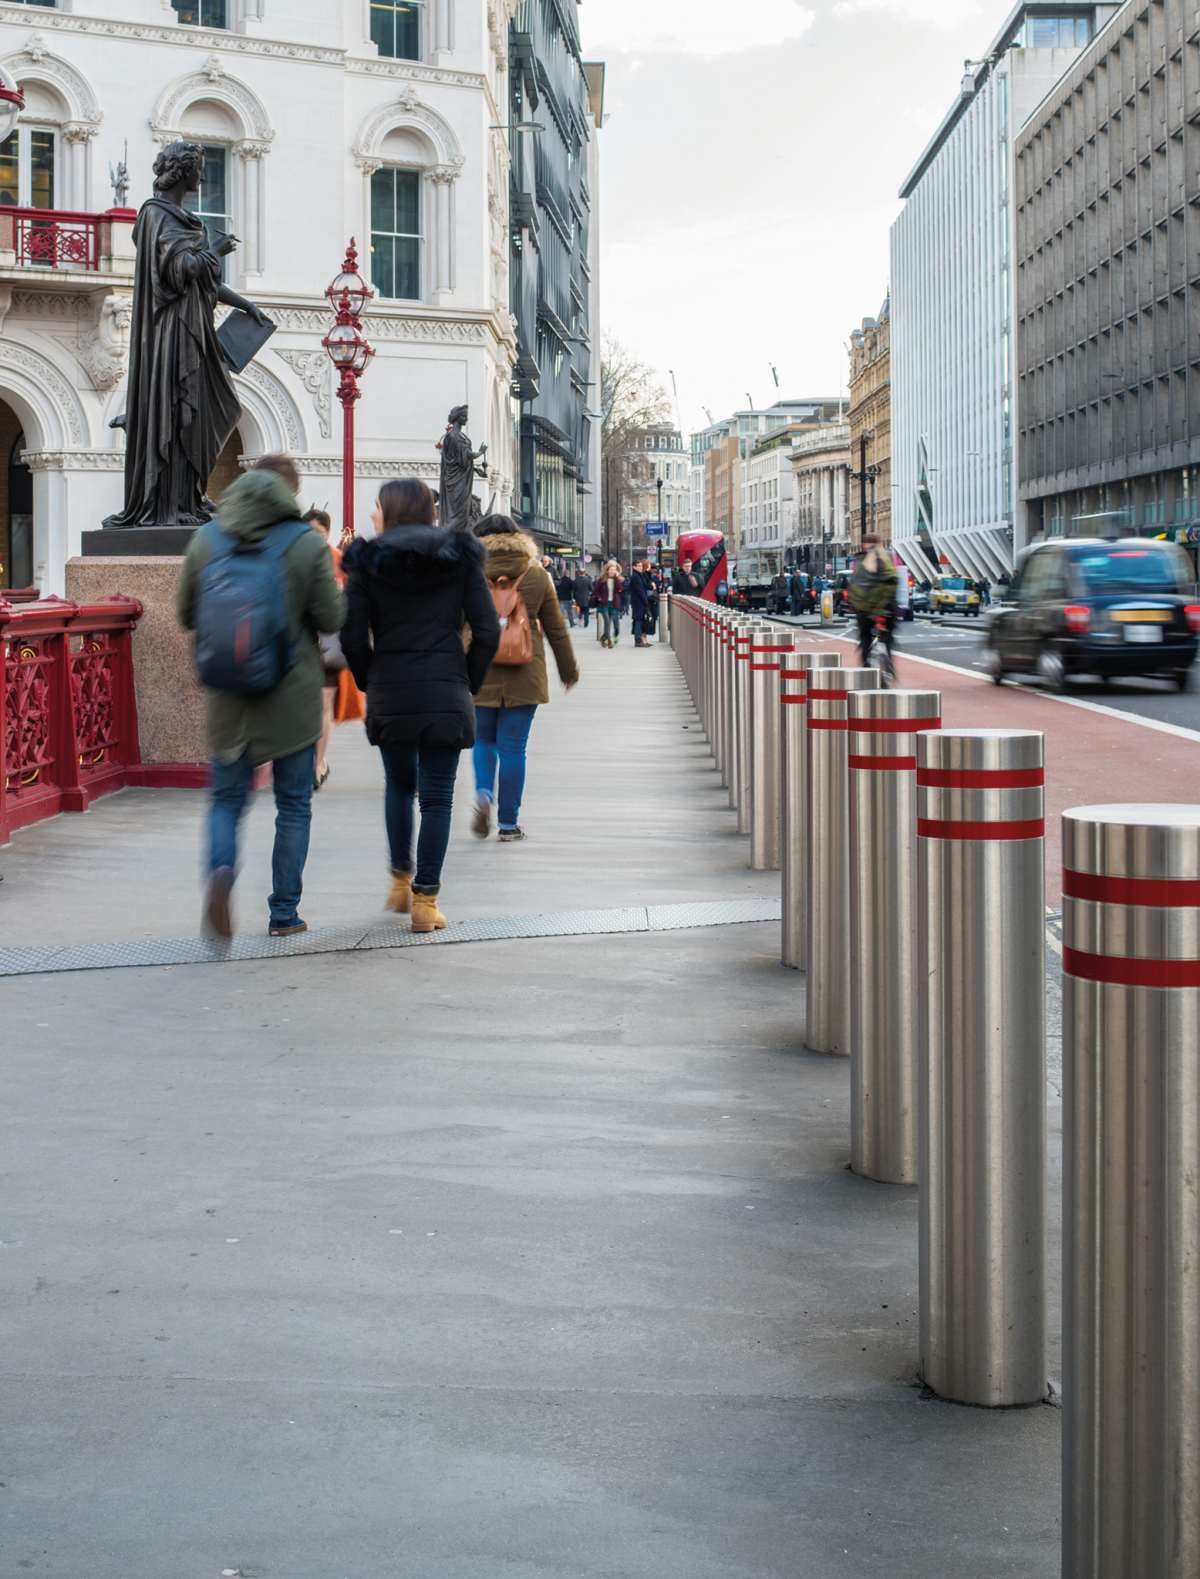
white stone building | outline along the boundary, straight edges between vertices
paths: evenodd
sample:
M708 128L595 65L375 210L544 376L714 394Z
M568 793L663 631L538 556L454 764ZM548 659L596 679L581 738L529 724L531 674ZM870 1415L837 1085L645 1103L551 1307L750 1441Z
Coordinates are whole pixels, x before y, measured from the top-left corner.
M741 540L744 551L766 551L777 556L781 565L784 549L790 546L794 519L794 474L791 462L792 445L796 435L790 426L760 438L754 445L745 463L744 474L745 505Z
M114 215L109 169L127 155L130 210L150 195L152 163L161 146L182 137L205 145L206 173L197 211L242 241L229 263L228 282L274 318L278 332L236 383L244 415L213 479L214 492L234 474L242 457L283 449L298 457L306 501L329 505L340 526L341 414L322 340L331 319L323 294L352 235L375 295L364 326L377 355L366 371L357 412L356 525L364 526L378 483L396 474L438 477L436 442L452 405L470 403L472 440L488 443L492 473L481 502L508 508L517 467L511 385L515 340L509 309L507 58L512 0L178 0L61 0L54 5L0 2L0 77L27 97L17 130L0 150L0 586L34 582L45 592L62 592L65 560L122 500L122 439L108 424L122 410L132 270L129 218Z
M791 562L814 573L832 570L849 553L850 429L848 421L831 423L797 436L788 455L794 475L794 498L797 534Z
M621 547L627 557L655 556L659 546L669 548L677 544L680 536L691 528L690 462L682 434L670 423L650 425L638 433L635 446L626 456L626 478L621 494ZM665 523L668 528L667 538L651 537L645 528L652 523Z
M1009 569L1027 537L1016 495L1018 422L1016 416L1013 146L1026 119L1117 7L1110 4L1064 4L1059 0L1027 0L1015 7L982 60L968 63L958 96L900 192L906 204L891 231L892 541L912 570L931 576L945 563L958 572L992 579Z

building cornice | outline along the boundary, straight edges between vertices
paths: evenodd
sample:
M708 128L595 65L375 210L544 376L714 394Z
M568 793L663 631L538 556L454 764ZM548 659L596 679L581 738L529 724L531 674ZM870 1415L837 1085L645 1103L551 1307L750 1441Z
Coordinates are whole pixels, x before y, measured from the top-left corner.
M202 49L233 56L280 59L341 68L350 74L395 80L432 83L490 91L489 79L482 73L430 66L417 62L354 56L344 49L180 25L144 23L39 8L33 13L27 5L0 0L0 23L10 23L27 28L34 24L38 31L106 37L165 44L194 51Z

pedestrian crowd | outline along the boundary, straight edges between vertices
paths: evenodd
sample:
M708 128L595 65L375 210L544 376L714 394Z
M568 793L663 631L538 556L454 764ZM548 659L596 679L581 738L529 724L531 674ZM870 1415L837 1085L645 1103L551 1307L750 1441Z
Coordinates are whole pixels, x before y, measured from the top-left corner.
M549 658L566 692L580 680L570 630L595 614L605 649L618 645L622 616L629 613L635 647L649 647L665 583L651 560L636 561L629 573L610 560L593 580L582 567L557 573L532 537L511 516L491 514L464 531L437 525L437 496L418 479L389 481L381 488L372 514L373 534L332 543L330 516L317 508L300 514L298 471L287 456L265 456L224 492L218 516L192 536L176 602L180 623L194 634L197 674L205 690L211 767L203 927L216 940L231 939L239 827L260 769L271 768L276 816L268 915L270 936L289 937L308 930L300 909L314 797L330 779L329 744L336 723L364 717L367 737L381 754L388 867L387 910L410 916L414 932L433 932L447 925L439 900L461 754L471 751L475 793L470 829L479 838L519 843L528 748L538 709L549 702Z

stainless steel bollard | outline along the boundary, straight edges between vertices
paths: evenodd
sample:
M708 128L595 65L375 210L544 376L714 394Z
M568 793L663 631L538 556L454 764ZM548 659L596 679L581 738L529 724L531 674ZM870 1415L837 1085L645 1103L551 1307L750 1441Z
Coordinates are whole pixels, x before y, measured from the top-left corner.
M1032 1404L1046 1397L1045 1322L1045 1072L1044 743L1040 732L956 729L917 736L918 927L920 1350L924 1381L942 1398L986 1407Z
M806 962L805 929L807 873L807 813L808 809L806 705L808 680L814 671L840 667L844 654L798 650L785 660L785 667L781 669L780 802L782 889L781 960L784 965L803 970Z
M752 726L751 645L766 640L770 632L770 626L749 622L739 635L736 648L738 701L737 708L737 830L739 834L750 834L752 770L751 737Z
M780 668L794 654L794 640L779 628L773 628L766 642L751 643L751 744L750 867L754 870L779 870L781 865L780 826L780 737L781 733Z
M809 799L806 924L807 988L806 993L806 1044L811 1050L849 1057L850 1048L849 877L848 695L852 691L876 691L880 681L876 669L834 668L821 671L818 683L809 682L806 712Z
M671 607L672 595L666 591L659 595L658 620L658 638L659 644L667 644L671 642Z
M850 809L851 1169L881 1183L916 1184L918 1168L918 1053L916 1019L917 823L917 734L940 728L941 694L935 691L854 692L848 699Z
M729 793L729 806L736 811L740 792L739 732L740 728L740 665L737 655L746 649L748 642L742 642L742 636L748 637L747 623L743 616L736 616L731 623L725 658L726 673L725 682L725 720L724 735L726 782Z
M1200 1573L1200 806L1138 804L1081 807L1064 815L1064 1296L1063 1575L1065 1579L1190 1579Z
M720 609L716 663L716 711L717 757L722 783L727 789L730 783L728 738L730 717L729 700L730 674L731 665L730 650L733 642L734 626L733 616L726 609Z

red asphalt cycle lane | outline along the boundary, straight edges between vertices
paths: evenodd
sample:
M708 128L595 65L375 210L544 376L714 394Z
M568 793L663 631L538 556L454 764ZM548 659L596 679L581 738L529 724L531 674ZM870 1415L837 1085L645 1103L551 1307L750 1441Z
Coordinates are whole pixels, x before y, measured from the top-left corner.
M1070 807L1089 804L1150 801L1195 803L1200 797L1200 743L1147 725L1051 698L1026 687L1006 684L998 687L988 678L897 653L897 683L904 688L941 691L943 727L1036 729L1046 736L1046 903L1052 910L1062 909L1061 814ZM805 634L804 645L813 649L843 651L851 643Z

